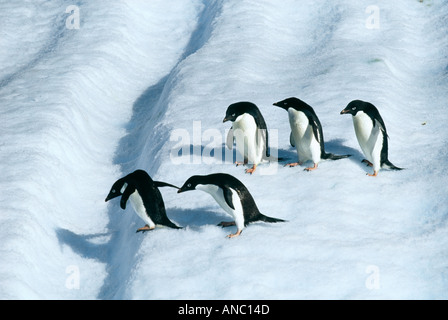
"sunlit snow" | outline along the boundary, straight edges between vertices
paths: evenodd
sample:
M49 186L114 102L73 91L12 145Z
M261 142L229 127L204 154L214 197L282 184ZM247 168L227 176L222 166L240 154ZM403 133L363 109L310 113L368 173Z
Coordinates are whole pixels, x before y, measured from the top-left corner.
M26 1L0 1L0 299L448 299L448 160L448 2L442 0L350 1L238 0ZM288 221L277 224L258 223L249 225L239 238L227 239L229 231L215 225L229 218L212 197L200 190L179 194L172 188L161 188L169 218L185 229L160 228L140 235L134 231L144 225L129 205L124 212L117 201L103 202L114 181L137 169L146 170L154 179L180 186L192 175L222 172L234 175L248 187L262 213ZM287 113L271 104L294 95L312 106L321 120L327 152L353 155L348 159L321 162L315 171L284 167L284 162L261 165L252 176L233 164L234 153L225 148L226 134L231 124L222 122L228 105L240 101L251 101L259 107L267 123L272 151L289 162L297 160L296 150L289 145L290 128ZM355 136L351 116L338 114L355 98L371 102L379 109L389 133L389 159L404 171L381 170L376 178L365 176L372 170L361 163L363 156Z

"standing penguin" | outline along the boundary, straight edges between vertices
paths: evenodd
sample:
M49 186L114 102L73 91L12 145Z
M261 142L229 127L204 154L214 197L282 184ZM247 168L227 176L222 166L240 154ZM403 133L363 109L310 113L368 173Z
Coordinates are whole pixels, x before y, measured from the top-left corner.
M233 124L228 134L227 141L227 148L232 149L234 137L236 141L236 147L238 151L244 159L243 163L237 163L237 165L252 163L252 168L246 170L246 172L251 174L255 172L256 168L261 162L269 157L268 134L266 123L258 107L254 104L250 102L239 102L229 106L226 112L226 115L223 122L232 121Z
M261 214L252 196L244 184L234 177L228 174L220 173L203 176L191 176L178 191L178 193L193 190L201 190L209 193L224 210L227 213L234 217L235 222L222 222L218 225L225 227L236 225L237 229L237 233L228 235L229 238L239 236L244 228L251 222L261 221L273 223L278 222L284 222L284 220L269 217Z
M341 114L351 114L352 116L355 131L358 142L366 158L362 161L373 167L374 173L367 175L371 176L377 176L380 169L386 167L395 170L402 170L391 163L388 159L388 137L385 124L378 110L373 104L359 100L354 100L348 104L346 108L341 111Z
M313 108L301 100L293 97L273 104L285 110L288 112L291 130L290 141L291 145L296 147L298 155L298 162L296 163L286 164L292 167L300 165L309 160L313 162L314 166L306 168L305 170L309 171L317 169L319 162L323 159L337 160L349 157L351 155L333 155L335 154L325 152L323 132L321 124Z
M121 195L120 207L124 210L126 209L126 204L129 199L133 208L138 216L147 224L143 227L138 229L137 232L143 232L153 230L156 225L162 225L176 229L181 229L169 220L166 214L163 198L157 187L172 187L178 189L179 188L170 184L152 180L150 176L144 170L136 170L136 171L116 181L113 185L105 201L108 201Z

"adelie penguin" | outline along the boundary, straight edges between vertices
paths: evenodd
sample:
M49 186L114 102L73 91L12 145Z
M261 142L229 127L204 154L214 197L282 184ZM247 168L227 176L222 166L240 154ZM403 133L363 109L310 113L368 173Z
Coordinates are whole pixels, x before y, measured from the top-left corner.
M158 188L161 187L172 187L178 189L178 187L164 182L154 181L151 178L148 173L142 170L137 170L116 181L113 185L106 199L105 200L106 202L117 197L121 196L120 205L124 211L126 208L126 204L129 199L133 208L138 216L147 224L143 227L138 229L137 232L143 232L153 230L157 225L161 225L176 229L182 229L173 223L172 223L167 216L162 196Z
M296 148L298 156L298 162L287 164L287 166L293 167L304 163L310 160L313 162L313 167L309 167L304 170L311 171L317 169L319 162L323 159L337 160L349 157L351 155L337 155L325 152L323 132L322 126L313 108L301 100L297 98L292 97L273 104L287 111L289 116L289 121L291 129L290 140L291 145Z
M230 149L232 149L234 139L236 142L236 146L237 150L244 160L243 163L236 162L237 166L241 164L252 164L252 168L246 170L245 172L250 174L254 173L258 165L269 158L268 133L266 123L258 107L254 104L250 102L239 102L231 105L228 108L223 122L232 121L233 124L228 134L226 146Z
M366 158L362 162L366 163L373 168L373 174L367 174L370 176L377 176L380 168L387 168L395 170L402 170L402 168L397 167L388 160L388 136L384 122L377 108L371 103L359 100L354 100L347 105L346 108L341 111L341 114L351 114L352 116L355 132L358 142Z
M210 174L212 175L199 176L199 175L190 177L178 191L180 193L192 190L201 190L210 194L223 209L227 213L234 218L234 222L221 222L218 226L226 227L236 225L237 229L236 233L228 235L229 238L239 236L245 227L250 223L260 221L273 223L278 222L284 222L284 220L269 217L262 214L258 208L253 197L243 183L231 175L222 173Z

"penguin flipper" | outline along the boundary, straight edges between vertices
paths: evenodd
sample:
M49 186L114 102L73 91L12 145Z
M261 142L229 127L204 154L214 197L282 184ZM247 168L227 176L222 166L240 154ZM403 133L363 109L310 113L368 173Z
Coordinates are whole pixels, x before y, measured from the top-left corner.
M227 148L231 150L233 148L234 138L233 127L231 127L227 135L226 142L226 144Z
M317 119L312 119L310 122L311 125L313 130L314 136L317 142L321 144L321 140L322 136L321 129L322 131L320 124Z
M266 128L258 128L257 131L256 137L256 141L257 145L262 145L263 149L263 158L269 158L270 156L269 141L268 132Z
M236 210L235 209L232 198L233 196L232 191L228 188L226 187L222 187L224 198L228 206L234 210Z
M293 147L297 146L295 144L293 133L292 131L290 134L290 145Z
M379 114L378 112L374 117L374 121L372 118L374 128L377 124L378 125L381 131L388 137L385 124L383 120Z
M180 188L171 184L160 181L154 181L154 186L159 188L160 187L171 187L176 189L180 189Z
M131 194L135 192L135 190L136 190L134 186L128 186L124 192L121 198L120 202L120 206L124 211L126 208L126 204Z

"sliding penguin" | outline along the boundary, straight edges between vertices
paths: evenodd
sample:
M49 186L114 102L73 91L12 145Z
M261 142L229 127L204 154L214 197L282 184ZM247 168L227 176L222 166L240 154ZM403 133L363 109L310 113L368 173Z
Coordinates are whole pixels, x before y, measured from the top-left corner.
M169 220L166 214L163 198L157 187L172 187L178 189L179 188L170 184L152 180L150 176L144 170L136 170L136 171L116 181L113 185L105 201L108 201L121 195L120 205L123 210L126 209L126 204L129 199L133 208L138 216L147 224L143 227L138 229L137 232L143 232L153 230L157 225L161 225L176 229L181 229Z
M240 102L230 105L228 108L223 122L232 121L233 124L228 134L227 141L227 148L232 149L234 138L236 141L236 147L238 151L244 159L243 163L237 163L237 165L243 164L245 165L249 163L252 164L252 168L246 170L246 172L251 174L255 172L256 168L261 162L269 157L268 134L266 123L258 107L254 104L250 102Z
M388 137L385 124L378 110L373 104L359 100L354 100L348 104L346 108L341 111L341 114L351 114L357 139L362 150L366 158L362 161L373 167L374 174L367 174L370 176L377 176L380 168L387 168L395 170L402 170L391 163L388 159Z
M285 110L288 112L291 130L290 141L291 145L296 147L298 155L298 163L287 164L291 167L297 166L309 160L313 161L314 166L306 168L305 170L309 171L317 169L319 162L323 159L337 160L349 157L351 155L333 155L335 154L325 152L323 133L321 124L313 108L301 100L293 97L273 104Z
M229 238L239 236L244 228L250 223L260 221L273 223L278 222L284 222L284 220L269 217L261 214L252 196L246 187L238 179L228 174L219 173L203 176L191 176L177 192L180 193L192 190L201 190L209 193L224 210L227 213L234 217L235 222L222 222L218 225L224 227L236 225L237 229L237 233L228 235Z

